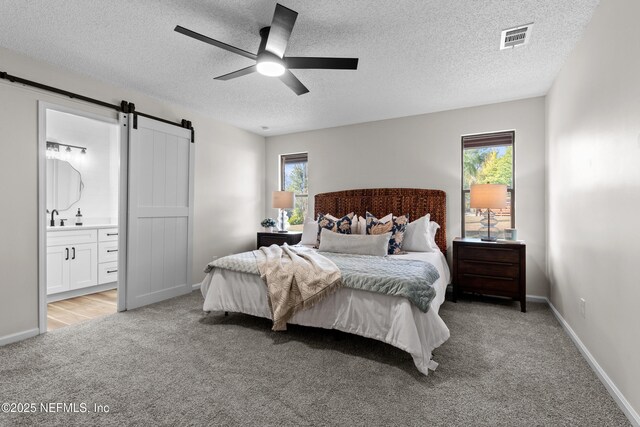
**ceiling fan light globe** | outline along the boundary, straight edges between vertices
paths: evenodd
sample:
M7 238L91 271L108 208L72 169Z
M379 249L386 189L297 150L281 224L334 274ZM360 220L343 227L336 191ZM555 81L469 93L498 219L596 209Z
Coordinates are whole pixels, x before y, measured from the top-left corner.
M286 69L284 62L281 58L274 54L268 51L264 51L259 53L256 64L256 70L261 74L266 76L275 77L283 75Z
M263 61L258 61L256 67L257 71L261 74L266 76L275 77L283 75L285 71L285 68L283 64L275 61L269 60L265 60Z

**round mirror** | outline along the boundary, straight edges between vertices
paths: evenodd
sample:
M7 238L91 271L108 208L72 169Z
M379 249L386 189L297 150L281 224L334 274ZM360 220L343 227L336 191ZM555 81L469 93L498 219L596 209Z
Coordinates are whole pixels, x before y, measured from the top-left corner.
M80 172L73 167L69 162L57 159L47 159L47 208L50 212L54 209L60 211L67 210L80 200L82 191L84 186Z

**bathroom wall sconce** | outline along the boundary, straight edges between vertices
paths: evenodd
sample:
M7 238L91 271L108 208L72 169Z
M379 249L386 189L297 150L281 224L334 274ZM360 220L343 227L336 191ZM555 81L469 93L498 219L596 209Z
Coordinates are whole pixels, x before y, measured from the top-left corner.
M53 142L47 141L47 150L49 150L58 152L60 151L60 147L66 147L66 152L72 152L71 148L75 148L80 149L82 154L86 154L87 147L84 147L67 144L57 142Z
M86 152L87 148L85 147L78 146L56 142L47 141L46 146L47 154L46 152L47 158L56 158L60 159L66 156L66 157L70 156L72 152L72 148L76 149L81 150L80 153L84 155ZM64 155L61 154L60 149L62 147L67 147L64 151Z

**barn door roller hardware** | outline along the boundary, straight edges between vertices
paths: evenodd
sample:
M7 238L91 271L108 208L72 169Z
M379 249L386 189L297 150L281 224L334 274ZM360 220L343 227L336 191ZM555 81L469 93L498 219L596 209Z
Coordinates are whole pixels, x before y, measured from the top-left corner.
M120 112L134 115L134 128L137 128L137 117L138 115L179 127L186 128L191 130L191 142L194 143L194 129L189 121L182 119L180 123L174 122L151 115L140 112L135 110L135 104L123 100L120 105L112 104L62 89L8 74L8 73L0 70L0 79L7 80L12 83L16 83L36 88L79 100L115 110ZM188 127L184 126L187 122Z

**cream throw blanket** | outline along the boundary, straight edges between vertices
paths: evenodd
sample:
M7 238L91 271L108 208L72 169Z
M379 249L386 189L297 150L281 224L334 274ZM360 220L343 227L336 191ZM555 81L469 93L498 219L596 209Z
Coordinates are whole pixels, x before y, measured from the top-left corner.
M274 331L286 330L287 321L297 312L310 307L342 286L340 270L331 260L310 250L292 248L286 244L282 246L272 245L268 247L263 247L253 253L257 256L257 264L261 278L265 281L268 288L269 305L272 313Z

